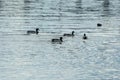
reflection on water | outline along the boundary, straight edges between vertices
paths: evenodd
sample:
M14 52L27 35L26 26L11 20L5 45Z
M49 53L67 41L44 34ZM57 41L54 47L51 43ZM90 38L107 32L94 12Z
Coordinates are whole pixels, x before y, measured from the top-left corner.
M77 0L76 3L76 13L79 13L77 14L82 13L82 0Z
M110 4L109 0L104 0L103 5L105 7L109 7Z
M58 78L61 80L100 80L104 80L108 79L115 80L119 80L120 68L120 56L119 52L120 48L120 27L119 22L120 20L119 15L120 1L118 0L112 1L114 0L33 0L10 0L6 1L0 0L0 79L3 80L57 80ZM63 37L63 44L52 44L50 40L54 38L58 38L65 33L71 33L71 31L75 31L75 37ZM38 27L40 30L38 35L25 35L27 30L33 30ZM88 36L88 40L83 40L82 37L85 32ZM102 25L101 27L97 27L96 23L101 23Z
M103 16L108 17L109 17L111 13L109 12L111 12L110 9L110 4L109 0L104 0L103 3Z
M2 1L0 1L0 8L4 7L3 6Z

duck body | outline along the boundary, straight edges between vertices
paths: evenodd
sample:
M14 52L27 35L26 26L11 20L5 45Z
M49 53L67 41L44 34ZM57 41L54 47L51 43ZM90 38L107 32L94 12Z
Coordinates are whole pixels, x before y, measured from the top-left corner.
M100 23L97 24L98 28L99 27L103 25Z
M70 37L75 35L69 34L65 34L62 36L67 36Z
M85 35L87 34L84 34L83 39L87 39L89 38Z
M74 32L75 33L73 30L71 34L66 34L66 33L62 35L64 36L68 36L69 37L74 36Z
M39 32L39 28L36 28L36 31L31 30L27 31L27 34L38 34Z
M60 43L64 41L62 39L64 38L60 37L60 39L53 39L50 41L56 43L56 42Z
M30 30L26 32L28 33L26 34L35 34L37 32L35 31Z

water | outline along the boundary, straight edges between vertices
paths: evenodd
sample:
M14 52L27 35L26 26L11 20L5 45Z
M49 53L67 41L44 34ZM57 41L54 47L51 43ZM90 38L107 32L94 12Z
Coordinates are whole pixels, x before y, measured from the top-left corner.
M116 80L120 80L120 35L120 13L120 1L118 0L32 0L0 0L0 58L0 80L59 80ZM62 33L71 33L71 31L75 31L75 37L63 37L64 42L61 44L52 44L51 41L52 38L58 38L64 34ZM39 27L40 31L39 35L25 35L27 30L33 30ZM88 40L82 40L82 37L85 32L88 36ZM101 27L97 27L96 23L101 23L104 25Z

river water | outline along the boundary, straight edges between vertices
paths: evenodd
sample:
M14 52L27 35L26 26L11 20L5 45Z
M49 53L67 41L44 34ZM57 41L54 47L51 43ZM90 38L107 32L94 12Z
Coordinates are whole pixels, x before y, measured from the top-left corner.
M120 0L0 0L0 80L120 80L120 4ZM51 43L51 38L58 38L65 33L70 33L75 30L75 37L63 37L63 44L55 44ZM25 35L28 30L33 30L38 27L40 30L38 35ZM88 40L83 40L82 37L85 32L88 37ZM102 25L101 27L97 27L97 23L101 23Z

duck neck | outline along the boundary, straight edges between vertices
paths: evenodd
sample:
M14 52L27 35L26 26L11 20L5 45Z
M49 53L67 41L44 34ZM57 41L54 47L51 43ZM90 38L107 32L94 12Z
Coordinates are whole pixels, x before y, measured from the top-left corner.
M72 32L73 37L74 36L74 32Z
M63 40L64 39L60 38L60 41L63 42Z
M40 33L39 32L37 28L36 30L36 34Z
M83 35L86 37L86 34Z

